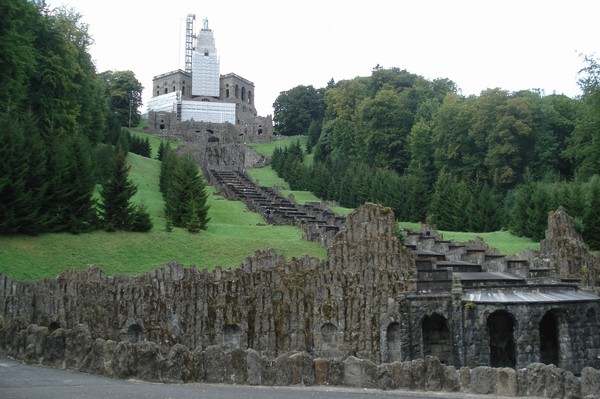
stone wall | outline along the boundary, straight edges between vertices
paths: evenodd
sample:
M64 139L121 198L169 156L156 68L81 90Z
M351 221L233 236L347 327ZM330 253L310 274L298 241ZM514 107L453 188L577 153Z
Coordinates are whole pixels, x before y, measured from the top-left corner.
M544 318L549 315L557 330L556 363L568 372L579 374L588 366L600 367L600 340L598 336L600 302L597 297L578 292L576 286L565 285L546 300L528 301L527 293L544 296L543 286L519 289L523 299L470 303L464 296L480 294L454 287L452 292L417 293L415 287L416 267L414 258L395 236L395 218L389 209L372 204L366 204L348 216L345 224L328 245L328 261L308 257L288 260L270 250L258 252L244 261L240 268L209 271L183 266L174 261L154 271L138 276L108 276L94 266L82 271L69 270L55 278L34 282L18 282L0 274L0 316L9 327L1 329L3 350L10 356L48 362L61 358L60 351L82 353L92 351L98 356L106 356L119 348L127 353L141 351L147 356L167 362L172 351L179 356L221 350L239 357L247 352L273 363L303 352L298 362L322 370L334 370L333 376L356 375L365 376L367 384L373 370L388 370L378 377L388 382L390 372L383 364L408 362L419 366L428 355L435 355L445 367L511 366L512 370L520 370L540 361L548 362L541 350ZM512 288L494 287L481 291L502 298L515 293ZM484 371L500 382L511 378L503 371ZM512 351L506 359L491 354L498 349ZM495 328L495 314L510 324ZM329 381L322 374L315 372L315 381ZM344 362L357 357L346 373ZM101 362L97 359L89 362L99 369ZM56 366L72 360L56 360ZM118 367L133 369L135 365Z
M394 218L389 210L371 204L363 207L348 218L348 222L329 251L329 262L308 258L286 260L272 251L260 251L245 261L241 268L209 272L171 262L163 267L140 276L106 276L100 269L92 267L80 272L68 270L56 278L33 282L18 282L0 274L0 314L7 319L22 317L29 323L73 329L80 324L89 325L91 337L117 341L148 340L167 346L181 344L190 349L221 345L228 342L241 349L252 348L269 357L293 351L306 351L315 356L344 356L352 354L377 362L381 361L382 332L392 321L402 319L403 309L397 300L404 292L413 290L414 262L394 234Z
M50 329L27 323L22 317L6 322L0 319L0 353L33 364L72 369L117 378L172 383L198 382L274 386L300 385L304 386L325 385L369 388L456 392L510 396L529 396L551 398L591 398L600 391L600 371L589 367L583 369L580 377L551 365L535 363L521 369L481 367L460 369L442 364L438 358L430 356L409 361L376 364L370 361L352 356L342 359L318 358L304 352L283 353L276 357L265 356L252 349L229 349L219 345L192 349L180 344L166 347L150 341L133 342L94 339L86 325L78 325L73 329Z

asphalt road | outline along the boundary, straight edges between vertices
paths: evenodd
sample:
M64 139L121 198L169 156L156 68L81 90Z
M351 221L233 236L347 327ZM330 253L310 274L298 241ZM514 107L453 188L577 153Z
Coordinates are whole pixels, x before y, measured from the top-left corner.
M31 365L25 365L20 362L0 356L0 399L98 399L102 398L115 399L133 399L137 398L152 399L230 399L296 399L313 398L336 399L371 399L375 398L390 399L421 398L426 399L478 397L462 393L450 394L438 394L427 392L383 391L379 390L321 386L313 387L260 387L233 385L203 384L166 384L129 380L120 380L67 370L63 370ZM490 399L492 395L484 397Z

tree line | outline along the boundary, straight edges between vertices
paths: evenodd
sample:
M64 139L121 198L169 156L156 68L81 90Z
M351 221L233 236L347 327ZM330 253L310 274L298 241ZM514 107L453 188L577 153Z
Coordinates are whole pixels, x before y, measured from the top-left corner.
M339 201L342 206L354 207L368 200L391 206L400 220L432 223L441 229L479 231L509 229L516 234L538 239L543 237L548 212L560 205L566 206L590 245L597 248L598 174L600 163L600 93L599 86L600 68L594 58L584 57L587 65L581 72L579 83L583 94L575 98L533 90L510 92L497 88L482 91L479 96L463 96L453 82L447 79L429 80L401 69L376 67L370 76L337 82L331 81L322 89L300 86L281 93L274 103L275 134L304 134L308 136L307 150L314 153L314 164L304 165L296 145L273 153L273 168L296 189L308 189L321 198Z
M132 71L106 71L98 74L88 49L93 41L88 32L88 26L80 22L81 16L70 8L49 9L44 1L2 0L0 4L0 114L0 188L0 234L60 232L78 233L97 229L145 231L152 229L152 221L144 205L132 203L132 198L138 189L128 177L127 153L131 152L151 157L150 141L131 134L124 126L135 126L139 124L142 87Z

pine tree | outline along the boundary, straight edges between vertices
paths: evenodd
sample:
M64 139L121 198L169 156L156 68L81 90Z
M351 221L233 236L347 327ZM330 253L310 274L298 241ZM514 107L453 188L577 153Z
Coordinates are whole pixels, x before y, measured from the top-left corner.
M128 175L130 167L127 163L126 154L123 150L118 150L112 166L112 172L110 178L103 186L101 192L102 201L100 207L104 228L109 231L120 230L130 230L133 220L135 210L135 206L131 204L131 199L137 191L137 187L129 180Z
M177 159L175 168L167 183L168 187L165 196L165 213L172 221L174 226L188 228L188 225L195 229L206 230L209 221L208 212L206 185L199 172L197 164L193 157L189 152Z
M594 176L590 181L589 200L588 205L584 214L584 223L585 227L583 233L583 238L592 250L600 250L600 177Z

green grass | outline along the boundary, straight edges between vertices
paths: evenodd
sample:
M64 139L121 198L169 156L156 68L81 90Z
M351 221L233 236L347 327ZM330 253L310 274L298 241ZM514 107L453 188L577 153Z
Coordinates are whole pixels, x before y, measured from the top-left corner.
M157 161L130 154L129 158L131 165L130 177L139 186L134 201L144 200L153 219L154 227L149 233L127 233L123 232L109 233L102 231L76 235L66 233L31 236L14 235L0 236L0 272L19 280L36 280L55 276L68 268L82 269L91 264L98 266L110 275L128 274L133 275L153 270L173 259L187 266L194 264L200 268L212 269L216 266L229 267L239 266L245 257L253 255L256 250L272 248L287 258L300 257L306 254L325 259L326 249L315 243L302 240L302 230L296 227L264 225L261 215L249 211L242 202L227 200L216 194L214 188L209 186L210 223L207 230L197 234L190 234L184 229L175 228L170 234L164 231L165 224L162 199L158 190L158 176L161 164Z
M299 140L301 145L304 150L306 149L307 136L300 135L298 136L281 136L281 140L273 139L272 141L265 143L249 143L248 146L254 149L259 153L265 156L271 157L275 148L283 148L289 146Z
M286 181L279 177L277 175L270 165L260 168L248 168L247 171L248 174L254 182L260 186L267 187L281 187L284 189L289 190L289 185Z
M490 247L498 249L502 254L511 255L522 251L529 248L540 250L540 242L535 242L528 238L518 237L506 231L489 232L485 233L461 232L457 232L440 230L438 231L445 239L460 242L464 242L472 240L478 237L482 238ZM415 231L420 231L420 223L399 222L399 225L403 228Z

